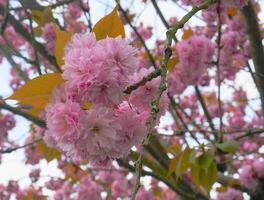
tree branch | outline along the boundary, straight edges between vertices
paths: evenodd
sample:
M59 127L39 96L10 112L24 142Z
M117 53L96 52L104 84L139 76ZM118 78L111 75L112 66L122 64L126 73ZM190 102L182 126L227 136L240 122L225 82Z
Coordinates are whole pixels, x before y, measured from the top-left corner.
M15 31L19 33L27 42L31 43L31 35L23 26L12 14L8 13L8 22L14 27ZM36 47L40 54L50 62L57 70L57 71L61 72L61 70L56 61L55 57L48 54L45 47L40 43L38 42L36 42ZM3 6L0 5L0 15L3 15L5 10Z
M1 99L0 100L0 109L8 110L9 111L15 114L23 117L29 120L30 121L31 121L37 125L41 127L46 127L46 125L45 121L39 118L35 117L31 115L26 112L25 112L18 108L14 107L11 106L7 104Z
M134 84L127 87L123 92L123 93L128 94L129 94L133 91L140 87L140 86L144 86L146 83L146 82L150 81L159 76L160 76L161 72L161 69L159 68L155 70L148 75L142 78L143 79L138 82Z
M28 147L33 145L37 143L42 141L44 139L40 138L38 139L37 139L31 142L24 145L13 148L9 148L0 150L0 154L12 153L14 151Z
M146 53L147 53L150 60L154 68L158 68L157 67L155 60L152 55L150 51L146 45L146 44L142 37L137 30L136 27L134 27L130 21L130 20L127 15L125 11L120 4L118 0L116 0L117 3L119 7L119 9L122 13L126 20L129 25L133 30L142 44L145 49Z
M253 62L254 63L255 71L259 74L264 74L264 51L262 43L262 38L261 33L259 27L257 15L255 11L254 6L251 1L249 1L248 5L244 7L241 11L243 16L246 23L247 31L249 39ZM259 91L261 97L262 111L262 115L264 115L264 78L258 76L256 77L257 81L257 87Z

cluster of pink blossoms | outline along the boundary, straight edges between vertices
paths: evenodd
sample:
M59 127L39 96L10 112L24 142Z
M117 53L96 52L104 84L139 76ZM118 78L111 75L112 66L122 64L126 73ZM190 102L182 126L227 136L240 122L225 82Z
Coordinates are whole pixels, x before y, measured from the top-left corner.
M179 94L183 92L185 88L189 85L197 84L201 81L202 75L206 72L212 61L214 53L214 45L212 41L203 36L193 36L188 39L180 41L176 44L176 48L179 59L180 62L176 65L172 72L169 73L168 82L170 94Z
M101 193L103 191L103 187L96 183L90 176L85 176L80 182L80 184L77 191L78 193L78 195L77 200L84 200L89 199L98 200L102 200Z
M151 38L153 34L152 33L152 28L150 27L144 27L143 24L140 24L139 28L138 26L137 29L138 33L141 35L142 39L147 40ZM138 39L136 33L134 32L131 33L131 38L135 41Z
M135 75L135 67L137 61L135 57L136 50L120 37L116 38L106 38L97 42L94 34L91 33L83 35L75 35L68 46L64 56L65 62L63 76L65 83L54 90L52 97L49 104L46 108L47 130L45 134L46 143L56 146L76 160L88 160L95 164L106 164L112 158L119 158L127 155L132 146L140 145L145 133L145 114L150 112L150 107L151 99L148 103L148 106L142 108L137 104L137 100L126 101L123 94L124 89L127 87ZM141 93L137 96L143 98L145 93ZM90 109L86 105L91 105Z
M255 160L246 160L246 161L242 167L240 175L240 180L242 185L247 188L253 191L256 189L257 185L257 179L264 179L264 162L257 159Z

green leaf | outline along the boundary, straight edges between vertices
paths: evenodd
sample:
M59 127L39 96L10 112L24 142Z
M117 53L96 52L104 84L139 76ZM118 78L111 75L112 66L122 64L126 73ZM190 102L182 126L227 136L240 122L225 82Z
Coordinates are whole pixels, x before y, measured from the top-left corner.
M189 163L191 152L192 154L192 150L188 147L186 147L183 153L182 153L177 165L176 169L176 173L177 177L181 176L190 166L190 161Z
M215 162L213 160L208 168L208 169L203 168L196 164L192 164L191 169L191 175L192 179L195 184L195 185L198 190L201 186L202 187L207 191L205 192L209 193L214 183L216 182L217 178L217 167Z
M200 173L199 175L201 186L205 189L207 193L209 193L214 183L216 182L217 178L217 167L215 162L212 162L208 169L209 170L201 169L200 168Z
M204 168L199 168L199 181L200 185L197 185L202 187L207 191L208 191L209 183L208 181L207 170L203 169Z
M201 156L197 158L197 162L202 169L203 167L203 169L207 170L208 168L211 164L213 160L213 155L209 150L208 152L204 152Z
M208 182L209 180L210 189L217 180L217 176L218 172L216 163L215 162L214 160L209 167L208 170Z
M93 30L96 36L96 39L99 40L103 39L107 37L111 37L114 38L120 35L124 38L125 37L125 33L124 26L118 14L118 6L116 6L111 13L107 15L97 22L94 27Z
M229 140L231 141L222 142L224 143L217 144L217 147L224 152L231 153L236 153L237 150L239 145L238 142L237 142L233 140Z
M168 177L175 171L178 160L179 160L179 156L177 156L172 159L170 159L169 164L168 174L167 175Z
M191 166L191 176L193 181L196 186L196 188L199 188L200 182L199 175L200 169L199 165L193 164Z

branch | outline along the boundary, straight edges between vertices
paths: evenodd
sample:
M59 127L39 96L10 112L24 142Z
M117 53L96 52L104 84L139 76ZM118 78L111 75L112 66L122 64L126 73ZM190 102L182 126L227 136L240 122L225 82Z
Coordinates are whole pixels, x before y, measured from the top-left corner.
M137 30L132 24L125 11L121 6L118 0L116 0L117 3L119 7L119 9L122 13L126 20L129 25L133 30L142 44L145 49L146 53L147 53L150 60L154 68L158 68L157 67L155 60L150 52L150 51L146 45L145 41L144 40Z
M46 127L46 125L45 121L39 118L35 117L31 115L26 112L25 112L18 108L14 107L11 106L7 104L2 100L0 98L0 109L8 110L9 111L15 114L23 117L29 120L30 121L31 121L37 125L44 128Z
M144 86L146 83L146 82L150 81L159 76L160 76L161 73L161 69L159 68L155 70L148 75L142 78L143 79L138 82L134 84L129 86L123 91L125 94L129 94L133 91L140 87L140 86Z
M253 137L251 136L259 134L264 133L264 129L253 129L251 130L247 130L244 134L237 137L234 139L237 141L245 137Z
M0 51L5 57L10 64L16 71L19 76L22 80L23 79L26 83L29 79L25 73L24 74L23 70L21 70L20 66L16 63L12 57L12 56L9 49L7 48L6 48L0 44Z
M36 63L36 67L39 74L40 75L42 75L39 59L37 49L37 41L36 41L33 29L33 22L30 14L25 7L24 8L23 1L21 0L19 0L20 3L24 9L24 11L28 18L29 22L31 41L32 47L33 45L35 59Z
M82 0L79 0L79 2L80 6L83 11L87 21L89 30L92 31L92 24L90 11L89 4L88 6L87 4L88 8L85 8L84 3ZM88 17L86 16L88 15ZM87 3L88 5L88 2ZM87 15L86 14L87 12Z
M2 36L4 32L7 25L8 19L9 5L9 0L7 0L6 4L5 11L3 18L3 20L0 27L0 33Z
M261 33L259 28L258 19L255 11L254 6L250 0L248 4L248 5L244 7L241 11L243 16L246 23L247 31L249 39L253 62L254 63L255 71L259 74L264 74L264 51L262 43L262 38ZM258 83L257 87L259 91L261 98L262 109L262 113L264 116L264 78L262 77L257 76L256 78Z
M170 27L170 26L167 22L158 5L156 1L157 0L151 0L151 1L159 16L161 20L166 28L167 29L171 28ZM173 39L176 44L178 41L176 37L175 36L174 34Z
M215 131L216 130L212 121L212 119L208 111L204 100L202 96L198 87L199 86L195 86L196 95L201 104L203 110L206 118L212 131ZM214 134L215 139L217 140L217 134Z
M14 27L15 31L19 33L28 43L31 43L31 35L23 26L12 14L8 13L8 22ZM36 42L36 47L40 54L50 62L57 70L57 71L61 72L61 70L56 61L55 57L48 54L45 47L40 43L38 42ZM4 13L4 7L0 5L0 15L3 15Z
M180 121L183 127L187 130L188 130L188 131L193 139L195 140L198 145L200 145L200 141L197 139L193 133L193 132L190 131L187 124L186 124L184 120L177 109L178 106L179 108L179 106L175 101L173 97L171 95L167 94L168 97L170 101L170 103L173 109L174 112L175 110L176 115ZM190 118L190 122L194 125L195 124L191 118L190 116L189 120ZM185 116L186 116L186 114L183 109L180 109Z
M42 138L38 138L40 139L37 139L31 142L24 145L13 148L9 148L1 150L0 149L0 154L3 154L10 153L17 150L22 149L27 147L32 146L37 143L42 141Z
M32 10L33 9L40 10L44 10L45 7L41 5L35 0L24 0L20 2L23 3L23 7L19 7L14 9L15 10L22 10L23 8L24 6L24 8ZM60 1L54 4L50 5L52 7L50 8L55 8L63 5L68 4L74 1L77 1L75 0L67 0L63 1Z

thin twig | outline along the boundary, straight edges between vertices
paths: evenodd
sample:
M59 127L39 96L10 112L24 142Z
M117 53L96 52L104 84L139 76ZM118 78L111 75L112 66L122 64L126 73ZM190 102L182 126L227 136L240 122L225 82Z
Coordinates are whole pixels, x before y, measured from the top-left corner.
M167 94L173 109L175 112L180 121L183 126L187 131L188 132L190 133L191 137L195 140L198 145L200 145L200 141L197 139L193 133L193 132L190 131L187 124L186 124L184 120L177 109L177 107L179 107L178 103L177 105L174 99L171 95ZM192 120L191 121L192 123Z
M8 19L9 14L8 16L9 10L9 0L7 0L6 3L5 11L4 15L3 20L0 27L0 33L2 36L4 32L7 25Z
M246 131L246 133L244 133L244 134L237 137L234 139L237 141L243 138L247 137L251 137L257 134L259 134L264 133L264 129L256 129L254 130L255 129Z
M41 74L42 76L41 68L39 60L37 48L36 43L33 27L33 24L32 19L30 14L24 6L23 3L21 3L21 0L20 1L20 2L22 6L24 8L24 12L25 12L28 18L30 27L31 43L33 47L34 51L35 61L36 61L35 65L36 63L36 68L40 76Z
M37 143L42 141L44 139L40 138L38 139L37 139L31 142L24 145L12 148L9 148L0 150L0 154L12 153L14 151L28 147L35 145Z
M199 86L195 86L196 95L198 99L201 104L203 110L206 118L212 131L215 131L216 130L212 121L212 119L208 111L204 100L202 96L198 87ZM214 134L215 140L217 140L217 134Z
M159 68L155 70L148 75L144 77L138 82L134 84L129 86L123 91L125 94L129 94L133 91L135 90L141 86L145 85L146 83L146 82L150 81L159 76L160 76L161 73L161 69Z
M90 7L86 8L82 0L79 0L80 6L81 8L84 12L88 25L89 30L92 31L92 23L91 19L90 8L88 8ZM88 18L87 16L88 14Z
M8 14L8 22L15 30L18 33L28 42L31 42L31 35L27 30L14 16L9 13ZM48 54L45 47L40 43L38 42L36 42L36 45L37 49L41 55L49 61L57 70L57 71L61 72L61 70L56 61L55 57ZM4 13L4 8L1 4L0 6L0 15L3 15Z
M160 18L167 30L168 29L170 28L170 26L167 22L163 14L158 5L156 0L151 0L152 3ZM177 43L178 41L175 35L173 37L174 42Z
M16 63L12 57L12 56L8 48L6 48L0 44L0 51L5 57L10 64L16 71L19 77L26 82L29 80L28 76L24 73L25 72L21 70L20 66Z
M8 110L9 111L13 113L21 116L29 120L30 121L31 121L37 125L41 127L46 127L46 125L45 121L39 118L33 116L27 113L16 107L13 107L7 104L2 100L0 98L0 109Z
M259 26L258 19L253 2L249 1L247 6L243 7L242 11L242 15L243 15L247 30L247 32L250 44L250 48L252 53L252 58L254 65L256 73L260 74L264 74L264 51L262 43L262 37L261 32ZM261 98L262 111L262 115L264 115L264 78L262 77L256 76L258 88Z
M218 94L218 108L219 120L220 128L219 126L220 132L220 137L217 137L216 140L218 140L222 141L222 129L223 125L222 116L222 112L221 95L221 82L220 69L220 65L221 47L222 49L221 44L222 28L221 11L221 0L218 0L217 5L217 16L218 20L217 29L217 40L216 38L217 46L217 59L216 63L217 69L217 76Z
M140 34L137 30L135 26L133 26L128 17L125 10L122 7L118 1L119 0L116 0L117 3L119 7L119 9L122 13L126 20L128 24L132 29L135 33L142 44L152 64L154 68L158 68L157 67L155 60L152 55L146 44L144 40Z

